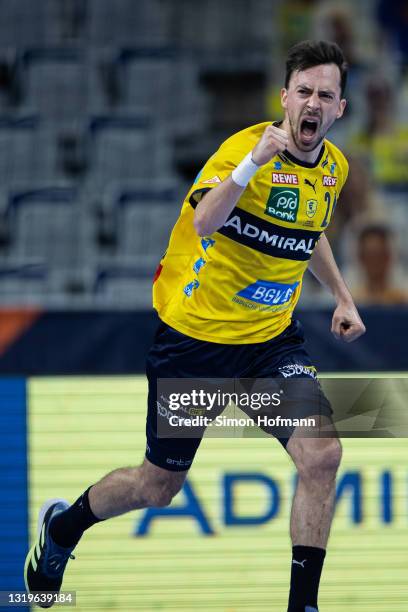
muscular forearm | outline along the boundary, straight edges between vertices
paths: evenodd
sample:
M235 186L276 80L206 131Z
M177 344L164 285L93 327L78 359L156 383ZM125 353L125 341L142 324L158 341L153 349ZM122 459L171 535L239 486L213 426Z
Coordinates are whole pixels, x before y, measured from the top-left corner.
M237 203L245 188L238 185L232 180L230 175L224 182L207 192L196 208L194 218L194 226L199 236L206 236L210 235L224 225L225 222Z
M326 237L322 234L312 256L310 263L310 269L319 281L331 291L336 301L337 305L333 314L331 331L337 339L342 339L346 342L352 342L366 332L365 327L356 308L350 292L345 283L334 259L331 248Z
M352 296L345 283L336 263L329 243L325 235L322 234L314 250L309 266L311 271L321 284L331 291L337 303L344 302L342 303L353 302Z

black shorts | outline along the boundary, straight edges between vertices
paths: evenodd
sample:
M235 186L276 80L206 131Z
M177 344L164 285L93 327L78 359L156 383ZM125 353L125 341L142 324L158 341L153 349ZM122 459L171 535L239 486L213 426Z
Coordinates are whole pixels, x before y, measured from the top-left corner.
M316 415L331 416L332 412L329 402L322 392L309 356L304 347L304 336L301 324L294 320L282 334L268 341L254 344L234 345L207 342L191 338L160 322L154 338L154 342L147 356L146 367L149 388L148 395L148 409L146 423L146 456L150 462L164 469L175 471L187 470L191 466L202 437L164 438L158 436L158 420L168 418L168 411L157 394L157 379L162 378L181 378L278 379L284 381L301 378L311 381L306 393L302 390L297 392L296 405L296 416L304 417ZM276 436L281 443L285 447L294 429L288 428L285 433ZM291 390L296 387L292 383Z

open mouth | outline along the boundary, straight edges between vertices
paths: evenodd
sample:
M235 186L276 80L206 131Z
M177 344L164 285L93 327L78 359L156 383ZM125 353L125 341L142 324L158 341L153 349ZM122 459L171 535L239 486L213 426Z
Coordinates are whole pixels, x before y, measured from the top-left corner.
M316 134L318 127L319 122L317 118L310 117L302 118L300 129L301 135L303 140L309 141L313 139Z

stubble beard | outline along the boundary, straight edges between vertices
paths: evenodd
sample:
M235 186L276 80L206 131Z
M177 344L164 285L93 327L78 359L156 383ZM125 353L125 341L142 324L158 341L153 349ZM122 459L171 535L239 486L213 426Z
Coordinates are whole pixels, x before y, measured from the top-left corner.
M288 118L290 129L292 139L297 149L303 152L310 152L319 147L322 143L326 135L327 131L322 135L320 132L319 127L316 133L316 137L318 134L318 140L315 142L313 142L309 145L303 145L299 140L297 134L297 129L300 128L300 124L303 117L299 116L297 128L294 128L292 119L288 113Z

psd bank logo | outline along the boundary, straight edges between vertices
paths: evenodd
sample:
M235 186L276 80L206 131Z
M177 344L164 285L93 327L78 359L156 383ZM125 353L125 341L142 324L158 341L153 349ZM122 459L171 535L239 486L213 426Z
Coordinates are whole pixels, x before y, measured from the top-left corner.
M265 214L281 220L293 223L296 222L299 206L299 188L273 187L272 188L266 205Z
M287 495L282 489L282 483L263 473L253 472L228 472L222 476L219 500L219 515L225 526L255 527L277 519L288 519L282 516L282 503ZM396 513L394 508L398 496L394 485L395 477L391 471L385 470L375 475L375 496L367 493L367 476L360 471L346 471L338 478L336 490L336 506L342 499L348 506L348 520L351 525L363 526L369 515L375 514L382 525L388 525L394 522ZM205 505L195 490L191 481L187 479L183 486L182 493L185 501L165 508L146 508L135 528L134 536L147 536L154 522L163 519L188 518L196 523L202 535L214 535L216 530L205 510ZM244 483L251 483L251 486L257 485L264 490L265 498L269 500L266 508L261 514L254 505L254 512L243 515L239 510L239 488ZM293 494L297 482L296 477L291 476L290 488Z

